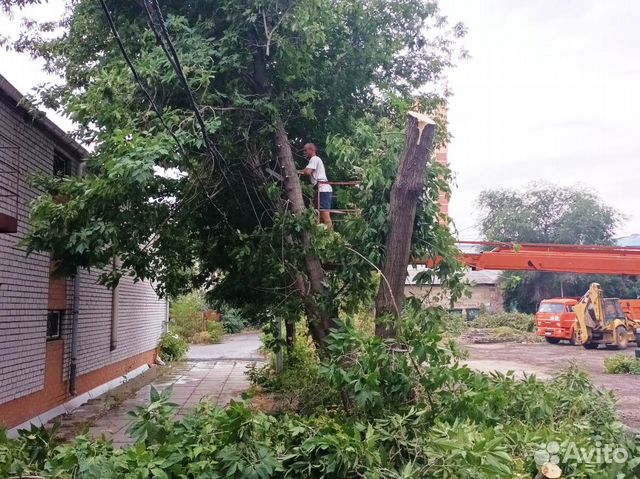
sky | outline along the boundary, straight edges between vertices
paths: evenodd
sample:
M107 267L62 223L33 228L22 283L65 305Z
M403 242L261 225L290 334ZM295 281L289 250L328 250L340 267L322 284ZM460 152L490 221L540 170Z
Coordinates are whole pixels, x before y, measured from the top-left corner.
M619 236L640 233L640 133L640 37L640 0L440 0L441 11L453 22L462 21L469 31L462 43L472 56L449 74L449 87L454 93L449 106L450 129L454 137L449 147L449 161L457 179L449 208L461 239L478 239L476 198L483 189L503 187L522 189L530 182L544 180L563 186L576 185L590 189L627 217L617 230ZM24 93L47 79L38 63L24 55L0 51L0 73ZM29 10L27 15L49 20L61 13L64 2L55 0ZM15 33L19 30L19 14L11 20L0 12L0 33ZM51 115L62 128L70 128L68 120Z
M450 212L458 228L461 240L478 238L476 200L479 193L485 188L506 187L522 190L528 182L545 180L561 185L579 185L599 194L603 200L623 213L627 217L618 230L618 235L640 233L640 137L638 130L640 121L640 0L561 0L441 0L441 10L452 22L463 21L469 31L463 42L473 58L462 62L449 76L449 86L454 93L449 106L450 128L454 136L449 148L449 160L457 179L450 206Z

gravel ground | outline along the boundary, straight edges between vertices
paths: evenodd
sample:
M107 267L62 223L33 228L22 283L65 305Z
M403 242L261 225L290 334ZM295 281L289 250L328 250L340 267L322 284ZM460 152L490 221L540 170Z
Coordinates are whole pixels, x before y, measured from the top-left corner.
M541 379L549 379L573 360L591 376L595 384L607 388L615 393L621 421L632 428L640 429L640 376L606 374L604 370L604 358L620 353L634 357L634 343L626 351L610 351L605 349L587 350L580 346L571 346L567 344L551 345L546 343L534 344L502 343L490 344L463 344L464 348L468 350L470 358L465 362L474 369L486 372L493 371L505 372L511 369L517 373L535 374Z

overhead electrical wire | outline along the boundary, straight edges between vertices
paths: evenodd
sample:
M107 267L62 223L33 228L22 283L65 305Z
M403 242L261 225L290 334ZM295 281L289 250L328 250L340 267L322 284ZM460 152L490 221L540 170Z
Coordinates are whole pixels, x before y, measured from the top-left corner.
M181 153L185 152L178 138L165 121L159 108L142 82L140 77L137 71L125 49L124 45L115 25L113 18L104 0L100 0L100 3L105 14L111 31L118 45L119 49L132 73L137 84L143 93L161 123L177 145Z
M104 0L99 1L104 12L111 31L117 43L119 49L133 76L138 86L143 93L160 122L170 135L176 144L181 153L185 155L185 151L181 143L164 119L162 113L157 105L144 85L140 76L126 50L124 44L115 24L113 17ZM228 222L225 215L218 206L214 204L213 199L206 186L198 174L195 177L196 181L200 183L204 190L208 199L222 216L226 224L233 230L234 230ZM193 196L177 203L176 208L170 217L185 205L195 199L195 193Z
M167 30L163 15L157 0L142 0L152 28L156 37L167 55L179 79L187 93L187 97L190 105L193 111L202 134L203 140L205 145L211 154L213 160L215 163L215 157L219 156L210 141L206 125L182 67L179 57ZM156 18L155 20L149 6L153 8ZM156 31L156 22L159 27L160 31Z
M214 166L217 158L222 162L222 157L209 139L205 123L188 82L175 48L167 30L163 15L157 0L142 0L149 21L149 25L180 81L186 91L190 106L194 113L205 144L210 154ZM170 134L178 146L181 152L185 153L181 143L166 123L159 108L145 87L136 69L127 53L112 16L104 0L99 0L106 16L112 33L125 60L133 75L136 82L164 127ZM204 189L208 199L212 200L205 184L198 174L195 179ZM224 222L233 229L225 215L215 204L214 206L223 217ZM223 167L219 169L227 182L229 183ZM235 201L239 204L235 192L231 189ZM154 19L154 15L149 6L151 5L158 19ZM191 201L192 197L189 201L182 202L180 206ZM260 220L256 212L254 212L260 224Z

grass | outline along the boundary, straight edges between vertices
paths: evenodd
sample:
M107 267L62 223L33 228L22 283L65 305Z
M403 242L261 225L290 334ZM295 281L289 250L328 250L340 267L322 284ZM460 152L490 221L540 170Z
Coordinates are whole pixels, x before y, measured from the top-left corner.
M605 358L604 363L606 373L612 374L640 375L640 360L633 357L622 354L617 354L617 355Z

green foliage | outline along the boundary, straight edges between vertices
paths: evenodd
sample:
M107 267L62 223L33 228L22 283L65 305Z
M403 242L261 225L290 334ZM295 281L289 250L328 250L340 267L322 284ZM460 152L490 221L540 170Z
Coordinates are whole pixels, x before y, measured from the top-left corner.
M268 392L273 393L277 410L290 413L295 412L306 415L324 412L328 409L335 409L339 404L339 393L329 383L324 375L320 374L320 367L317 352L311 343L303 337L297 341L293 347L284 349L284 358L283 371L276 375L274 364L262 366L254 366L248 373L251 382Z
M617 354L617 355L605 358L604 361L605 371L610 374L621 374L640 375L640 360L630 356L622 354Z
M544 243L605 245L613 243L616 227L622 218L619 212L607 205L589 189L563 186L547 183L531 183L524 192L507 189L483 190L478 199L478 205L483 213L480 222L481 231L489 241L507 241L519 243ZM533 314L541 300L559 296L572 297L582 297L592 282L601 283L608 297L635 298L640 292L640 283L634 279L606 276L549 273L545 272L508 272L503 274L501 284L504 294L505 306Z
M161 442L167 440L172 422L172 417L176 410L177 405L171 402L172 387L168 387L159 392L151 385L150 398L152 403L147 406L138 406L133 411L129 411L128 415L134 418L128 429L129 434L138 442L149 444Z
M505 313L481 313L472 323L473 327L482 328L487 328L508 327L520 331L531 332L535 332L537 327L536 326L535 315L529 314L503 312Z
M495 241L509 241L519 243L600 244L610 244L617 225L621 218L619 212L608 206L590 190L564 186L541 182L529 184L524 192L506 189L485 190L479 196L478 205L484 213L481 219L481 227L488 240Z
M203 322L203 311L207 309L203 294L199 292L192 292L180 296L171 302L170 313L170 318L173 323L174 331L187 340L191 340L198 333L202 332Z
M224 332L231 334L240 332L246 327L248 322L245 318L244 312L238 308L229 307L221 309L221 321Z
M181 360L185 356L189 346L188 342L175 332L169 331L162 336L159 346L160 350L160 356L163 361L176 361Z
M224 333L224 328L222 323L215 320L207 322L207 333L209 334L211 343L219 343L221 340Z
M528 343L542 342L543 338L535 334L508 326L499 326L494 328L489 328L482 331L487 333L487 337L474 341L477 342L505 342Z
M170 402L170 389L152 392L152 404L135 409L130 430L137 443L130 447L115 450L107 440L91 441L79 435L71 445L59 446L42 429L13 441L0 434L0 471L6 475L17 474L64 478L78 477L95 478L139 477L178 478L202 477L255 478L405 478L531 479L538 471L534 456L543 443L558 442L564 450L569 443L589 451L599 444L611 444L625 450L630 460L623 464L577 462L560 455L563 478L580 479L606 477L635 478L640 472L640 441L616 421L612 395L594 387L588 376L572 365L551 381L542 382L531 376L520 379L511 374L482 375L458 364L450 350L439 345L441 311L408 309L405 313L407 327L402 332L403 341L394 348L379 348L380 339L359 333L348 324L330 338L331 347L344 353L339 361L325 362L320 368L313 349L300 347L289 355L289 379L280 382L255 371L265 385L284 394L304 389L319 391L304 378L308 376L318 380L330 392L323 396L324 405L302 415L293 410L272 415L252 411L241 403L232 403L223 410L203 401L180 422L172 419L176 407ZM377 375L374 360L383 365ZM301 400L297 406L302 410L308 406ZM339 395L331 385L341 386ZM414 334L419 328L425 335Z
M207 331L202 331L192 336L191 341L191 343L196 344L209 344L213 342L211 336L211 334Z
M299 317L304 305L290 275L306 271L301 232L310 233L312 252L335 267L324 277L325 292L312 299L326 312L353 311L369 301L376 289L371 264L381 266L388 223L389 194L403 142L405 114L412 104L434 113L445 102L445 75L459 52L457 42L465 33L463 25L449 25L435 2L383 0L371 6L356 0L238 1L165 2L161 5L169 32L208 133L211 151L205 144L184 89L137 3L106 2L145 87L152 93L169 130L177 137L180 147L149 108L115 44L102 11L93 0L75 1L58 25L41 25L44 35L33 22L13 46L43 60L48 71L62 75L64 82L38 90L39 102L65 113L78 125L77 137L94 145L84 178L39 178L43 196L34 204L29 248L51 252L68 269L110 266L114 257L121 258L118 270L104 269L103 282L113 286L123 273L151 281L171 296L203 287L212 291L211 298L251 311L250 318ZM264 170L280 171L273 138L274 126L283 121L300 167L299 147L308 140L318 143L332 180L361 180L361 188L336 188L336 201L362 209L362 216L348 218L331 234L317 224L313 211L295 218L281 200L283 187ZM428 170L426 185L418 205L412 254L446 258L433 273L456 294L460 268L454 260L455 246L438 213L438 195L448 191L449 174L436 164ZM449 135L441 117L437 141L441 145Z

